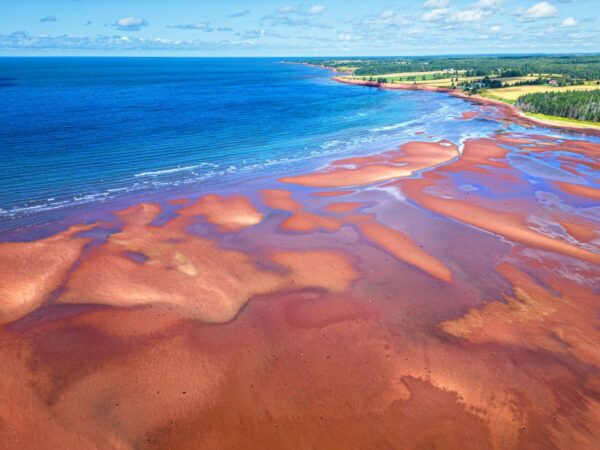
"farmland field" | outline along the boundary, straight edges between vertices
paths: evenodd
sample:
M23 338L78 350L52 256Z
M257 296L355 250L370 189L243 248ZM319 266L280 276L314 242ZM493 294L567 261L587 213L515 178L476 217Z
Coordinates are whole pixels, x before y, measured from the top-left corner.
M600 85L594 84L588 84L584 85L568 86L557 87L542 85L511 86L511 87L495 89L489 89L482 95L511 103L521 96L532 93L569 91L578 90L589 90L600 89Z

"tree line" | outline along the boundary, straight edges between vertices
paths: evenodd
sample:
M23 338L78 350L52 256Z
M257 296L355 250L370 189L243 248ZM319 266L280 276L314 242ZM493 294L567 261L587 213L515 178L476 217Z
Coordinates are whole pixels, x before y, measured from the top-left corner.
M465 76L478 76L513 77L523 76L531 74L559 74L585 80L595 80L600 79L600 55L577 55L573 56L555 55L530 55L528 56L481 56L459 57L407 57L403 58L389 57L374 58L314 59L301 61L307 63L332 67L355 67L355 75L382 75L392 73L434 71L451 69L465 71Z
M521 110L527 112L531 112L580 120L600 122L600 89L586 91L573 91L549 92L528 94L518 98L515 104Z

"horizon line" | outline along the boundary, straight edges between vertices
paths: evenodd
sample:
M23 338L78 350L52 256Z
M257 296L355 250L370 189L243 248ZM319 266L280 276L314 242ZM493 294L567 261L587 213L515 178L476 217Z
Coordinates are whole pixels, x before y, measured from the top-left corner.
M483 57L506 56L600 56L600 52L537 52L533 53L521 52L515 52L513 53L446 53L432 54L410 55L370 55L366 54L362 55L306 55L302 56L280 55L269 56L265 55L216 55L212 56L206 55L134 55L112 54L100 55L96 54L66 55L57 54L41 55L30 55L24 54L18 55L0 54L0 58L164 58L207 59L211 58L228 59L279 59L283 58L304 59L335 59L342 58L347 59L370 58L413 58L436 57Z

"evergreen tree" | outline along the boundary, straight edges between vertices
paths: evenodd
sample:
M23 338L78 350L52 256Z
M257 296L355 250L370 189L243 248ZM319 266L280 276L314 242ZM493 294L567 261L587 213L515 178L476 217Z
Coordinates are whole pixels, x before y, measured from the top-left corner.
M525 95L518 98L515 105L523 111L543 114L587 121L600 122L600 88L588 91L573 91L549 92L530 94Z

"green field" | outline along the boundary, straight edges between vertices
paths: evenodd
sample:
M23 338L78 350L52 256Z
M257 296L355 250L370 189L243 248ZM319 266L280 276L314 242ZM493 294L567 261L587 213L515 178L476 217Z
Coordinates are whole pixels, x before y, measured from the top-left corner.
M484 56L450 57L445 56L423 57L337 58L316 58L300 60L305 63L336 68L352 68L356 76L442 71L451 69L457 71L464 71L471 75L478 76L517 77L530 75L555 74L587 80L600 79L600 55L532 55L530 56Z
M512 57L465 57L375 58L357 58L314 60L307 60L302 62L321 65L352 73L344 78L393 84L412 84L430 87L460 89L471 95L476 94L492 99L511 104L515 104L520 97L530 94L549 93L564 93L568 91L594 91L600 89L600 55L590 56L534 56ZM570 118L543 115L526 112L529 116L555 123L598 127L598 123ZM560 98L561 108L546 107L550 111L558 111L562 114L573 116L568 110L572 110L575 105L564 108L564 102L576 101L574 95ZM595 97L591 107L594 112L597 108ZM580 112L585 118L590 114Z
M573 119L536 113L530 113L525 113L526 116L542 120L549 123L559 125L572 125L580 127L596 129L600 129L600 124L596 122L588 121L584 121Z
M492 98L504 101L508 103L513 103L520 97L527 94L547 92L563 92L567 91L592 90L600 89L600 85L594 84L584 84L586 85L564 86L532 85L505 87L507 88L488 89L482 92L481 95Z

